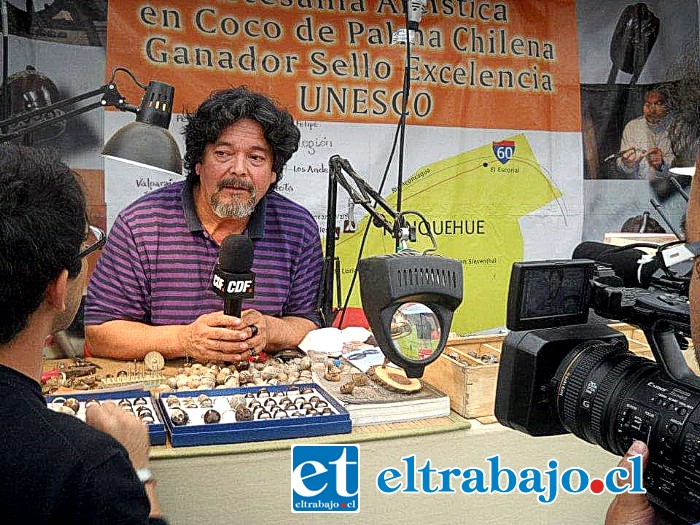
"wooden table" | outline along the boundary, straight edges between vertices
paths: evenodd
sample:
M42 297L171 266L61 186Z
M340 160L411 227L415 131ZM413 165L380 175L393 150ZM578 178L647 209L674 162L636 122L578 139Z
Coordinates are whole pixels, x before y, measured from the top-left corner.
M502 465L518 470L527 467L547 468L547 461L553 457L559 461L561 470L571 467L580 467L599 477L617 464L618 459L605 451L569 435L535 439L496 424L485 424L453 414L448 417L354 428L351 434L299 439L174 448L168 444L151 448L151 466L158 480L158 491L164 512L171 524L289 523L377 523L386 521L397 524L514 523L602 523L611 496L606 494L596 496L588 492L578 495L562 495L551 505L539 504L533 495L513 494L476 495L457 492L453 494L405 494L383 495L376 487L376 477L381 470L388 467L403 468L402 458L415 454L417 466L430 459L434 468L487 468L486 458L499 453ZM291 513L290 482L291 446L297 443L354 443L360 445L360 513L351 515L297 514ZM115 373L129 364L105 359L91 358L106 373ZM44 368L52 368L57 362L49 360ZM171 364L170 373L175 373L178 363Z
M512 494L475 495L458 492L452 494L382 494L376 487L377 473L388 467L403 469L402 458L413 455L421 467L429 458L434 468L487 468L486 458L499 453L502 465L518 470L527 467L547 468L547 462L553 457L559 461L561 468L582 467L595 476L601 476L617 464L619 458L569 435L546 438L533 438L495 424L485 425L468 421L453 413L450 417L424 421L424 425L392 425L356 428L351 434L324 437L199 447L154 447L151 452L151 466L158 480L158 490L164 512L171 524L290 523L342 523L443 524L472 523L506 524L517 523L560 524L601 523L612 496L605 494L596 496L588 492L578 495L562 495L551 505L537 503L534 495ZM296 514L291 512L290 482L291 446L297 443L352 443L360 445L360 513L355 515Z

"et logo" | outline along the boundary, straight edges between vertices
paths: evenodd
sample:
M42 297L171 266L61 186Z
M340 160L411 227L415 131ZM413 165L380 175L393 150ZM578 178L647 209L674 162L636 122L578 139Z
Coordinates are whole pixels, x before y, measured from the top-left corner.
M359 445L293 445L291 457L291 509L293 513L308 512L359 512Z

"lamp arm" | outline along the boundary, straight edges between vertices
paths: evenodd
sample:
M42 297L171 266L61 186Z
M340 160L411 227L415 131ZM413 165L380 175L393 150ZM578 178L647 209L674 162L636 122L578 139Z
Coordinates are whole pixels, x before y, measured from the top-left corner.
M0 127L8 126L26 120L31 117L38 116L51 112L71 104L73 104L106 92L108 87L108 84L96 89L77 96L62 100L47 106L29 111L20 113L12 117L6 119L0 122Z
M396 226L402 220L402 216L394 210L390 206L352 167L347 160L337 155L333 155L329 160L329 179L326 224L326 245L320 292L317 305L324 327L332 327L333 319L333 286L337 268L335 255L336 243L335 233L336 229L337 193L339 184L349 193L351 201L362 206L371 216L375 225L382 228L395 238L402 234L401 228ZM391 223L373 206L370 199L374 199L375 203L383 208L395 222ZM354 181L359 192L350 184L345 173Z
M395 227L380 213L371 204L370 197L390 215L395 222L399 218L399 214L394 210L390 206L364 179L355 172L347 160L342 158L337 155L333 155L329 161L329 172L332 178L336 180L348 193L353 202L360 205L371 215L376 226L384 228L387 232L393 236L395 235ZM361 195L352 187L343 173L344 170L351 177L360 191Z
M399 218L398 212L393 209L370 184L357 173L346 159L338 157L338 162L341 167L353 180L362 194L367 200L366 204L369 204L369 199L370 197L395 220Z
M40 121L22 128L18 130L0 135L0 143L4 143L41 128L53 124L66 120L72 117L86 112L101 106L100 101L87 106L57 115L49 119ZM25 122L27 116L31 114L23 115ZM0 129L2 129L4 123L0 123Z
M115 83L108 83L94 90L62 100L48 106L21 113L7 119L0 121L0 144L9 141L40 128L60 122L100 107L115 107L122 111L138 113L138 107L126 103L123 96L119 92ZM76 109L56 114L56 111L62 108L91 98L102 94L101 100ZM18 128L6 133L1 131L18 123L22 123ZM35 118L47 114L52 114L48 118L32 123Z

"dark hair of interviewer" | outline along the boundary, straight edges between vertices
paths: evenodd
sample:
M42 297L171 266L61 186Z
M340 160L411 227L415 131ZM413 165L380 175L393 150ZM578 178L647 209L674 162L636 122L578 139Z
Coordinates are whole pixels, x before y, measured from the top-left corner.
M86 232L86 205L84 195L75 174L51 152L7 144L0 146L0 313L0 344L9 343L26 327L31 314L39 308L49 283L58 277L64 269L68 270L70 278L75 278L80 272L82 261L77 257Z
M269 98L262 94L249 91L246 87L237 87L211 93L194 112L187 115L187 123L184 130L186 149L184 161L188 181L198 182L199 178L194 167L202 161L205 147L216 142L223 131L236 122L243 119L250 119L256 121L261 125L263 133L273 152L273 170L276 174L276 180L270 189L274 189L281 178L284 166L299 146L300 132L289 112L276 106Z

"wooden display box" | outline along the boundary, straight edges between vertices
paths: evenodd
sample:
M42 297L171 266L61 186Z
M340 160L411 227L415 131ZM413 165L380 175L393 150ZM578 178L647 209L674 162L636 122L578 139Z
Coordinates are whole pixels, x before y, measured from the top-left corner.
M445 349L438 359L426 368L422 379L449 396L451 409L466 418L478 418L493 417L494 411L497 379L502 345L505 334L499 334L449 339ZM627 337L629 349L636 354L654 360L653 355L642 330L624 323L614 323L610 327L621 332Z
M423 379L449 396L451 409L464 417L476 418L494 415L495 394L500 352L504 336L502 333L495 335L466 337L448 340L447 346L439 358L425 369Z

